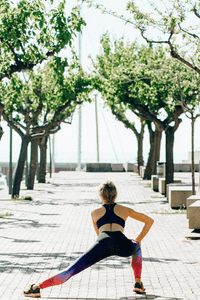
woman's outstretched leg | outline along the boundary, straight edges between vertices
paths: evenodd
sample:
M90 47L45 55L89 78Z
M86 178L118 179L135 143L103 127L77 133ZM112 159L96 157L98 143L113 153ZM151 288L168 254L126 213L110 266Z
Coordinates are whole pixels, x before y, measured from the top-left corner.
M75 275L96 263L97 262L113 254L110 251L111 248L109 246L110 242L108 238L105 238L98 241L85 253L73 263L65 270L58 274L46 280L39 284L35 285L31 285L27 291L24 291L24 296L29 297L35 297L36 293L40 298L40 289L42 289L50 287L55 285L59 285L65 282Z
M61 284L65 282L75 275L82 271L91 266L97 262L109 256L108 248L104 239L103 241L98 242L84 254L65 270L58 274L50 278L39 284L39 288L43 289L52 286Z

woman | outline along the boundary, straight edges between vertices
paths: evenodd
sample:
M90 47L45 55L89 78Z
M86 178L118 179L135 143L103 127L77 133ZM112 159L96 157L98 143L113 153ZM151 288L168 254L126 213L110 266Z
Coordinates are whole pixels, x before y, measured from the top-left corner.
M39 284L32 284L28 289L23 292L26 297L32 297L36 298L40 297L40 290L52 286L61 284L67 281L73 276L91 266L97 262L107 257L114 255L125 257L132 256L131 265L135 279L134 291L138 294L142 294L145 293L145 289L141 280L142 264L141 242L150 229L154 221L148 216L125 206L115 203L117 195L117 190L115 186L112 182L107 182L99 186L99 192L98 190L99 197L103 204L100 208L96 209L91 213L94 230L98 236L97 240L93 246L64 271L50 278ZM128 239L123 233L125 222L128 217L135 219L144 223L145 224L142 230L135 240Z

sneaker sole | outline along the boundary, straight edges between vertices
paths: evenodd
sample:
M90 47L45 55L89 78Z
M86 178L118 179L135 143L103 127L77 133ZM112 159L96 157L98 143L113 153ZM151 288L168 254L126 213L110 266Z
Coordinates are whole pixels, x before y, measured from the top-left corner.
M146 294L145 289L143 290L139 288L134 288L133 291L138 294Z
M41 298L41 294L39 293L35 294L37 293L30 294L32 293L28 294L24 294L25 297L40 298Z

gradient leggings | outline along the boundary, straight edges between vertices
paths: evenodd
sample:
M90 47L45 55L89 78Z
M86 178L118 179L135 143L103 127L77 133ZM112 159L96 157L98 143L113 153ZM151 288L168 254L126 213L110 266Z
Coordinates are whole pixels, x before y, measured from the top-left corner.
M131 264L134 274L134 278L141 278L142 266L142 254L140 245L136 241L128 239L124 234L119 231L113 232L107 231L103 231L98 237L96 243L92 247L65 270L58 274L44 281L38 286L42 289L52 286L61 284L65 282L75 275L103 259L110 256L115 255L123 257L127 257L132 256Z

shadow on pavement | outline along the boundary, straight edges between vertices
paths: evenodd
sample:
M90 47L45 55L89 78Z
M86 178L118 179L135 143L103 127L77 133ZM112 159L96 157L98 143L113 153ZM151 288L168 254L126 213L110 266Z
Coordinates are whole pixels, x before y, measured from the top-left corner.
M60 205L67 206L73 205L71 206L84 206L94 204L99 204L100 206L100 202L95 198L90 198L92 199L77 199L72 202L73 201L66 201L66 199L56 199L58 200L53 199L48 201L46 200L43 201L39 200L34 201L34 205L40 206L45 205L52 205L56 206ZM42 214L40 215L44 215L46 214ZM50 213L49 215L51 215Z
M26 228L31 227L35 228L44 227L51 227L55 228L60 226L58 224L50 223L40 223L39 221L31 220L32 219L17 218L7 217L5 222L0 222L1 229L3 229L2 226L5 225L12 225L7 227L7 228L12 227L12 226L16 228L16 225L19 228Z
M158 295L151 294L147 294L145 295L140 295L127 297L111 298L96 298L88 297L90 298L83 297L85 298L79 297L44 297L40 297L47 300L57 300L61 299L70 300L127 300L144 299L157 299L161 298L163 300L181 300L185 298L170 297Z
M177 261L179 261L179 259L173 258L159 258L149 257L147 258L143 258L143 261L157 262L162 263L167 263Z
M75 252L69 255L64 252L52 253L35 253L21 252L19 253L0 253L0 272L4 273L7 272L11 273L16 270L20 270L21 272L26 274L37 273L43 272L45 268L45 270L50 270L54 271L58 273L65 269L79 257L85 252ZM130 258L124 258L115 256L111 256L103 260L92 266L93 269L101 271L103 269L121 269L125 268L130 265ZM178 261L178 259L172 258L159 258L150 257L142 259L145 261L160 263L167 263ZM18 240L13 239L13 242L21 242L25 243L26 240ZM30 258L33 258L33 263L30 262ZM29 242L34 242L29 240L26 241ZM20 259L24 260L20 263ZM29 261L26 264L26 259ZM38 241L33 241L36 242L40 242Z
M164 204L168 203L167 200L159 200L161 201L157 200L155 201L149 200L145 200L147 201L141 201L139 202L135 201L134 204L146 204L155 203Z
M21 243L33 243L40 242L40 240L33 240L27 239L29 240L21 239L13 238L4 236L0 236L0 238L11 240L12 242Z
M39 273L43 272L45 267L45 270L55 270L55 273L58 273L65 269L69 266L71 262L76 260L77 256L78 255L74 255L66 256L65 253L4 253L6 254L0 253L0 272L3 273L10 273L15 271L16 270L20 271L25 274ZM29 258L38 258L36 257L40 258L38 260L33 262L28 261L27 264L23 261L27 258L29 261ZM55 265L55 259L58 259L57 265ZM5 260L1 259L5 256ZM20 263L20 259L24 260ZM12 261L13 258L13 263Z
M66 183L62 183L56 184L58 183L53 183L50 185L54 186L58 186L73 187L98 187L99 184L97 183L70 183L72 184Z

